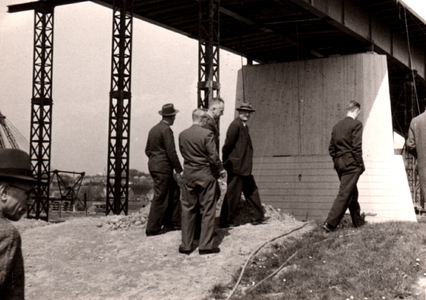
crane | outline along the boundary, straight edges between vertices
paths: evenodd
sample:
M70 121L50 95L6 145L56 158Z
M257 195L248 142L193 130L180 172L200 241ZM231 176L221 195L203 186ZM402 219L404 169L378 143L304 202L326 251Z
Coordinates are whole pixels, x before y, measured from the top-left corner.
M12 123L8 121L4 115L0 112L0 149L8 148L19 149L20 149L18 142L19 141L22 145L29 146L29 143L23 135L14 127ZM8 143L5 142L7 141Z

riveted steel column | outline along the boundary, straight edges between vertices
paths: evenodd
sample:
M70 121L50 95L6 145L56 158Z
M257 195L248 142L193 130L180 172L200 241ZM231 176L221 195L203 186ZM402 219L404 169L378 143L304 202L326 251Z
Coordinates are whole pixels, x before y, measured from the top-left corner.
M219 10L220 2L219 0L199 0L199 67L198 90L198 107L208 108L210 100L219 97L220 92L219 69L219 56L220 34Z
M48 220L49 206L49 180L50 176L51 144L52 108L52 73L53 51L54 6L44 2L40 2L34 9L35 15L34 39L33 87L31 117L31 129L30 154L33 171L37 178L40 184L35 187L33 203L29 203L28 217L32 218Z
M107 183L106 210L107 215L111 213L118 215L122 213L128 214L129 175L130 124L131 92L131 71L132 27L133 15L132 8L133 0L115 0L113 4L112 72L111 79L109 126L108 165Z

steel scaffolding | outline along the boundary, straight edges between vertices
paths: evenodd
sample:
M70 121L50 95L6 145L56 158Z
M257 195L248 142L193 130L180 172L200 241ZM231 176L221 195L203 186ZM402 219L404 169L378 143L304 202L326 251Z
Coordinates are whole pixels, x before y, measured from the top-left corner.
M219 97L220 93L219 66L220 25L219 10L220 0L207 0L205 1L199 1L199 52L198 91L198 107L203 108L208 108L210 100Z
M34 193L34 201L29 206L28 213L28 217L32 218L48 220L49 204L49 188L51 149L52 102L52 73L53 51L54 8L54 6L46 2L39 2L34 8L35 15L34 40L33 90L31 115L30 154L33 170L39 183L35 188Z
M108 149L106 211L107 216L110 213L118 215L122 213L127 215L128 211L129 181L129 161L130 139L131 94L132 22L133 24L132 0L115 0L113 6L113 29L112 52L112 65L109 120L109 142Z

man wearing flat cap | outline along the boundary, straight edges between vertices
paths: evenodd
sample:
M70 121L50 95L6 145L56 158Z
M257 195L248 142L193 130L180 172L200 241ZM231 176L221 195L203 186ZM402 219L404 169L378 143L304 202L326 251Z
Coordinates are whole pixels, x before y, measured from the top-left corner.
M238 112L238 116L230 125L227 131L225 142L222 151L222 157L224 166L227 171L227 191L222 206L220 217L220 224L223 228L241 225L234 220L236 211L241 197L242 192L248 204L252 207L253 211L250 221L254 226L260 224L265 220L264 215L264 210L262 206L257 187L252 173L253 159L253 148L247 124L251 114L255 111L252 107L250 103L243 102L240 107L236 109Z
M23 151L16 149L1 149L0 152L0 299L5 300L12 299L16 300L25 298L24 291L24 266L21 248L21 238L18 230L7 220L18 221L26 212L27 201L36 181L33 177L30 159L29 155Z
M178 158L175 147L174 135L170 127L174 124L176 115L179 111L175 109L172 103L163 105L162 110L158 112L162 116L162 120L150 130L146 147L145 152L149 159L148 166L149 170L154 182L154 197L152 201L146 229L146 236L153 236L173 230L179 230L181 226L181 215L180 192L179 186L173 176L173 170L181 177L183 170Z

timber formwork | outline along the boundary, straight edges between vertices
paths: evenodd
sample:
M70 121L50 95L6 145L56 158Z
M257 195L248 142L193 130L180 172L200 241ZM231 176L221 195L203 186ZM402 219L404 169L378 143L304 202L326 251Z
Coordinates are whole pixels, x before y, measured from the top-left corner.
M28 214L29 218L48 220L49 206L49 187L51 148L52 105L52 73L53 51L54 11L54 7L45 2L41 2L34 6L35 15L34 36L34 53L33 76L33 87L31 117L31 129L30 154L33 171L39 183L35 188L34 193L34 201L29 205Z
M108 172L107 177L106 214L114 214L118 215L122 213L127 215L128 211L129 179L130 127L131 105L131 69L132 47L132 26L133 22L132 9L133 0L115 0L113 7L112 73L111 78L110 105L109 118Z
M219 65L220 30L220 16L219 12L220 2L219 0L208 0L206 1L199 1L199 34L198 38L199 48L198 52L199 58L198 83L198 107L203 108L208 108L210 102L213 98L217 98L220 94Z

